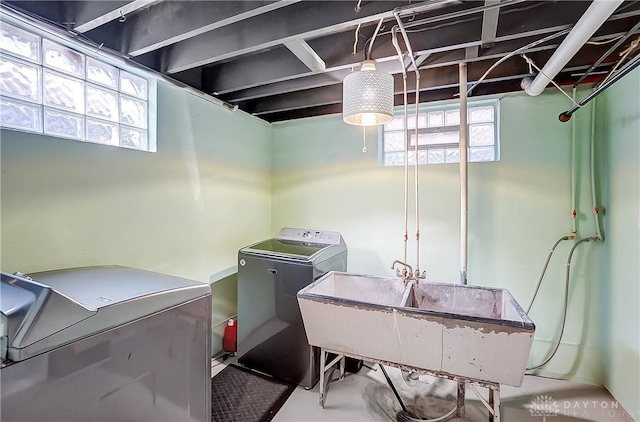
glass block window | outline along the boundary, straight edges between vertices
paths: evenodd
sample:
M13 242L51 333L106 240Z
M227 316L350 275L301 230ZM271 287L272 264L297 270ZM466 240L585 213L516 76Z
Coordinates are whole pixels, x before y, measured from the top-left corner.
M0 22L0 127L101 144L150 151L156 150L154 143L149 142L150 137L149 80L84 54L66 46L4 22Z
M415 146L417 141L418 149L418 164L429 164L459 163L460 159L459 141L460 131L460 113L458 103L437 107L425 107L420 109L416 118L415 112L408 116L409 141L408 162L411 166L415 164ZM469 162L498 161L498 127L497 123L498 107L498 100L485 101L468 103L468 158ZM380 141L384 166L399 166L404 165L404 154L405 148L403 115L401 111L392 121L384 125L380 132ZM418 133L417 140L415 133L416 121L418 125Z

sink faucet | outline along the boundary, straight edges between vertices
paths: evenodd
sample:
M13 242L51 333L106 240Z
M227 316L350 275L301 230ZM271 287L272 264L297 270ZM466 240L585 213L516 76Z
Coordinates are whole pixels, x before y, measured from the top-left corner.
M402 278L405 284L411 280L415 280L417 283L421 279L426 279L426 271L421 272L417 267L414 274L412 266L404 262L399 260L395 260L391 265L391 269L395 269L396 264L401 264L399 265L405 266L401 273L399 269L396 269L396 275Z
M396 269L396 273L398 276L402 276L402 277L405 281L405 282L410 279L413 275L413 271L412 266L404 262L399 260L394 260L391 266L391 270ZM399 264L405 267L402 272L395 268L396 264Z

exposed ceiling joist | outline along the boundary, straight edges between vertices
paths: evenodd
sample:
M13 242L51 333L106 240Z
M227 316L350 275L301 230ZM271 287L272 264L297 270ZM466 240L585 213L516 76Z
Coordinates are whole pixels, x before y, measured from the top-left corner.
M284 41L284 46L287 48L302 62L313 72L324 72L326 69L326 65L323 59L302 39L296 39L292 40Z
M478 44L473 46L467 47L465 49L465 59L468 60L472 60L479 57L479 48Z
M70 8L73 14L73 28L76 32L83 33L87 32L107 23L118 19L126 21L127 15L140 9L148 6L159 0L135 0L133 1L111 2L96 1L92 2L74 2Z
M312 71L284 46L280 46L269 51L239 58L225 64L212 67L205 67L203 77L205 91L216 92L223 94L234 90L262 85L266 81L273 83L302 76L313 75ZM279 63L275 67L273 63Z
M391 28L397 24L394 13L399 13L422 76L420 101L449 99L458 91L458 63L468 63L469 80L474 80L499 59L552 34L557 36L527 49L527 55L541 67L592 3L588 0L563 1L529 0L366 0L226 0L222 1L136 0L70 0L58 1L2 0L2 7L17 7L65 30L77 28L86 32L80 37L92 40L98 49L119 51L138 63L152 68L184 83L270 121L317 115L341 111L341 82L351 71L358 71L365 58L375 59L377 69L394 74L397 104L401 99L399 92L403 67L391 42ZM587 69L594 68L583 82L597 82L619 59L619 53L630 45L631 38L622 41L617 37L634 31L640 15L640 1L626 0L555 79L556 83L575 83ZM491 71L483 83L474 88L472 96L518 90L520 79L530 71L524 60L517 53ZM405 59L403 68L412 73L414 64ZM373 44L371 38L382 16L381 27ZM94 30L82 26L96 19ZM409 90L415 90L413 78L408 77ZM360 12L355 11L356 4L361 6Z
M259 115L276 111L285 111L305 107L313 107L342 102L342 88L341 83L329 86L317 88L263 99L258 99L244 103L243 106L254 114ZM443 72L439 69L434 68L421 71L421 92L430 90L454 87L458 86L458 79L455 72ZM528 68L525 62L518 57L507 61L505 66L492 74L492 80L520 79L528 74ZM468 64L468 74L471 82L479 79L490 66L490 62L478 62ZM394 90L396 95L401 95L403 88L402 74L395 74L394 79ZM412 76L406 80L408 92L415 92L415 80ZM543 53L547 59L552 53Z
M342 83L343 79L350 73L350 69L342 69L334 71L311 75L305 77L292 79L231 92L220 97L226 101L234 103L248 100L293 92L306 89L338 84ZM380 65L377 70L381 70Z
M538 35L542 36L571 27L588 6L582 3L568 2L546 2L538 6L537 14L532 14L523 5L512 6L511 10L503 10L503 14L509 17L500 20L496 42ZM435 53L455 49L476 46L481 46L482 15L477 13L468 17L464 20L450 21L445 24L438 22L430 26L415 29L421 31L409 33L409 37L415 54ZM348 46L352 41L352 34L342 32L315 40L309 40L309 44L324 58L328 69L344 66L350 66L363 59L363 55L353 56L349 48L339 49L335 46ZM390 35L381 33L376 40L372 55L377 60L396 60L396 51L392 44ZM519 6L526 10L519 11Z
M196 7L192 1L167 2L158 4L150 9L144 16L140 16L127 25L125 32L129 38L123 43L126 47L125 53L131 56L138 56L199 35L216 29L235 24L241 21L296 3L301 0L280 0L278 1L243 1L239 2L225 1L212 1L198 2ZM150 31L147 25L158 25L158 30Z
M391 18L396 7L407 4L403 1L377 1L369 2L359 12L355 12L353 2L345 1L315 1L299 3L239 22L232 27L224 27L211 31L170 46L168 63L162 71L171 74L195 67L221 61L271 48L293 39L310 39L353 28L359 24L374 22L381 18ZM435 8L439 3L448 4L450 1L444 1L432 2Z
M422 54L417 56L415 59L415 63L418 68L431 56L431 53L425 53L427 54ZM408 69L409 71L413 71L415 70L413 64Z
M279 48L259 54L260 67L250 65L253 56L242 58L207 69L205 78L211 90L224 94L235 91L309 75L309 71L305 68L301 71L291 68ZM438 37L424 36L419 38L415 37L411 41L418 56L427 56L443 52L481 46L480 33L481 22L479 18L475 23L476 32L468 29L473 22L457 23L438 29ZM353 56L347 39L349 34L338 34L315 41L308 42L320 56L325 58L328 73L358 65L363 57ZM568 28L569 25L545 27L546 22L544 18L528 19L535 22L528 24L529 32L508 34L498 37L501 43L524 38L531 39L531 34L542 35ZM392 69L401 70L398 64L395 50L389 37L383 38L379 36L374 47L375 57L379 67L383 62L389 61L393 62ZM267 73L262 70L266 68L275 69ZM337 49L335 45L342 45L342 49Z
M490 47L494 45L495 40L497 32L499 13L500 15L500 9L496 8L497 9L490 9L483 12L483 18L481 38L482 43L482 47ZM499 4L501 0L485 0L485 5L487 6L497 4Z
M495 48L481 50L476 58L470 57L465 49L469 46L479 46L481 42L477 35L466 33L455 25L439 29L439 37L424 37L415 43L418 47L430 49L420 51L419 54L432 54L421 66L421 68L444 66L464 60L468 61L496 59L546 35L570 28L570 24L563 24L562 20L554 19L549 22L556 26L546 27L535 27L547 21L543 18L530 18L526 27L526 32L517 33L509 26L505 32L496 38ZM229 101L236 101L233 91L238 91L239 97L245 99L254 95L265 96L270 90L287 89L291 89L295 86L301 86L302 82L297 83L291 80L304 77L313 87L332 84L332 79L336 83L346 76L345 70L357 64L358 57L354 57L343 51L341 52L351 61L345 65L326 68L330 77L318 76L312 78L307 70L299 74L285 66L280 67L283 73L262 77L262 75L238 74L243 64L234 69L233 61L224 65L225 70L233 72L228 74L222 73L215 74L217 67L205 78ZM395 54L387 57L378 57L378 67L395 74L400 71ZM260 58L264 66L270 66L266 63L280 63L281 59L275 54L266 53ZM603 32L615 32L617 24L615 19L603 27ZM321 55L327 57L323 52L328 51L328 41L314 44L322 51ZM552 48L547 43L530 50L535 51ZM555 39L553 45L557 46L562 38ZM390 66L383 65L384 61L392 61ZM258 91L251 91L254 86ZM330 38L335 42L335 36ZM233 84L241 85L236 88Z
M252 114L262 117L273 114L292 112L296 113L313 108L335 106L334 113L341 112L342 95L341 86L337 85L329 87L315 89L306 92L312 96L305 97L303 93L297 92L292 95L285 95L267 100L257 100L241 104L242 107L252 110ZM453 76L453 72L446 73L433 71L425 73L421 78L430 79L434 82L424 86L420 86L420 102L454 99L459 89L459 81ZM506 71L496 73L474 89L474 96L504 92L504 89L495 89L501 86L517 86L524 77L529 75L527 67L523 65L517 65L511 67ZM396 74L394 104L398 106L403 104L402 85L400 76ZM474 83L486 70L486 66L471 68L473 74L468 83ZM587 69L587 65L573 67L572 72L579 72ZM410 95L415 95L415 81L408 85ZM562 78L568 80L576 76L563 72ZM410 103L416 99L410 99Z
M349 69L338 69L315 75L310 75L235 91L220 95L223 100L234 103L248 100L293 92L310 88L314 88L342 83L342 80L352 71ZM501 58L512 51L529 43L531 38L519 40L514 40L496 45L494 48L483 50L481 55L473 59L466 59L466 50L462 49L436 54L429 56L425 55L416 60L420 69L429 69L456 65L462 61L472 62L485 60L493 61ZM386 61L378 64L378 69L393 74L399 73L401 70L396 61ZM527 50L527 52L534 52L556 49L558 44L546 44Z

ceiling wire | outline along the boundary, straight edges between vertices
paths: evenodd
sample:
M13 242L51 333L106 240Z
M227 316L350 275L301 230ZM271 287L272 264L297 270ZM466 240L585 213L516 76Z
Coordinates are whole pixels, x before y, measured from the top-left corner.
M429 17L405 24L405 29L408 28L417 27L447 20L452 20L456 23L463 22L458 18L465 16L475 16L471 19L479 20L482 19L482 12L489 10L497 9L501 10L501 15L506 15L510 13L526 10L539 6L542 4L537 4L516 8L508 9L509 4L502 5L488 5L472 8L465 9L460 11ZM527 0L504 0L517 4Z
M628 48L620 52L621 57L605 78L598 84L601 85L603 84L612 77L622 63L629 55L633 51L637 49L640 44L640 35L634 40L633 40Z
M468 18L460 20L454 22L444 23L426 28L416 29L406 29L406 33L417 33L426 31L430 30L434 30L453 25L470 21L477 20L476 18ZM389 30L385 30L384 24L380 29L380 31L377 35L378 37L382 36L391 35L393 31ZM364 48L366 49L368 44L371 43L374 38L373 36L369 37L365 43Z
M625 34L622 34L612 46L587 70L583 76L582 76L575 82L574 87L575 87L587 77L590 73L593 70L608 57L617 49L625 43L640 27L640 21ZM626 50L623 50L620 55L624 54ZM605 77L605 81L606 79L609 77Z
M528 44L515 50L508 54L503 57L491 66L467 91L467 95L470 95L473 89L478 85L487 77L489 73L499 65L514 55L522 53L529 49L534 47L545 42L569 33L571 30L570 28L555 33L543 38Z
M410 33L417 33L427 31L440 29L446 27L468 22L475 21L481 19L481 16L474 16L469 18L459 19L452 19L448 22L445 22L416 29L405 29L405 32ZM505 8L501 11L502 15L518 12L535 8L541 6L542 3L521 7ZM392 35L392 31L390 30L385 31L383 25L377 35L378 36ZM376 35L368 38L364 45L365 50L368 44L372 42ZM416 16L414 12L409 22L414 21ZM385 19L382 17L381 21ZM427 26L428 24L422 24ZM421 26L419 24L415 26Z
M624 37L624 35L620 35L609 39L608 39L604 41L588 41L584 44L594 45L598 46L601 45L605 45L611 43L620 39Z
M460 19L452 22L448 22L442 23L419 29L406 29L405 31L408 33L424 32L424 31L441 29L442 28L472 21L479 20L479 18L475 17L469 17L471 18Z

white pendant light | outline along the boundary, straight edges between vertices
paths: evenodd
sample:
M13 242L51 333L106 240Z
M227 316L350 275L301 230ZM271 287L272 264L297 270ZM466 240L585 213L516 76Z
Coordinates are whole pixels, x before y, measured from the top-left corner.
M393 117L394 87L393 77L388 73L376 70L374 60L365 60L361 67L361 71L351 73L343 79L343 121L349 124L363 126L371 126L383 124L391 121Z

